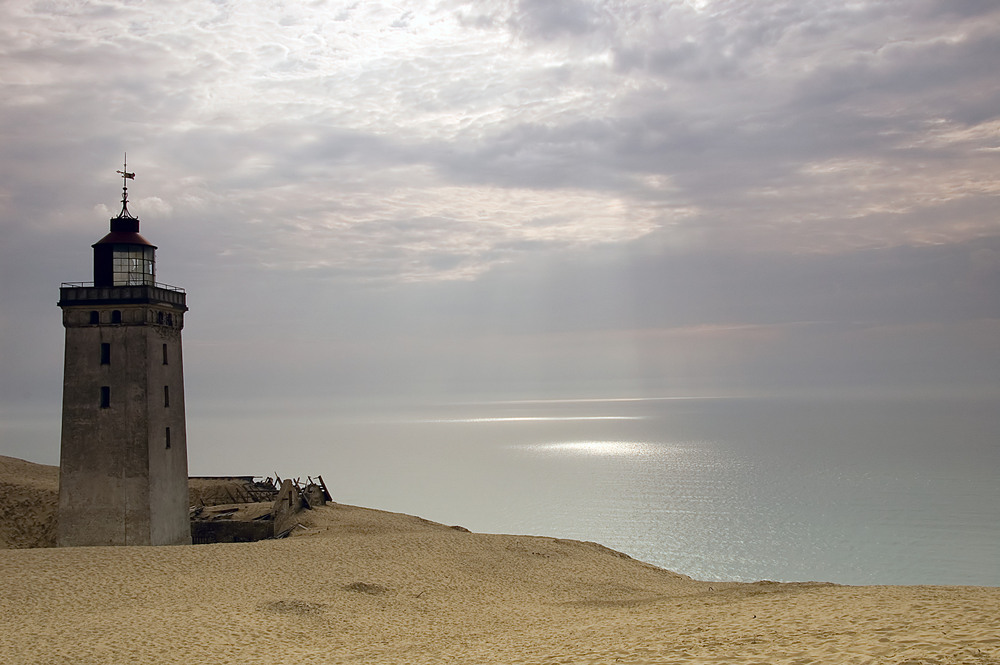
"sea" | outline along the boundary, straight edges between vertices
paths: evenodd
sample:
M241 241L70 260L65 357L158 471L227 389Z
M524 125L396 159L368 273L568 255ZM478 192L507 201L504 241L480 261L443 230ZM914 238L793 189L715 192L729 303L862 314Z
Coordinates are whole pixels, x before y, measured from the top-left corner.
M361 409L296 420L299 430L283 429L283 439L296 441L276 449L275 465L296 465L300 474L322 474L337 501L411 514L480 532L523 534L594 541L633 557L702 580L825 581L853 585L920 584L1000 586L1000 403L992 399L750 398L605 397L581 399L465 400Z

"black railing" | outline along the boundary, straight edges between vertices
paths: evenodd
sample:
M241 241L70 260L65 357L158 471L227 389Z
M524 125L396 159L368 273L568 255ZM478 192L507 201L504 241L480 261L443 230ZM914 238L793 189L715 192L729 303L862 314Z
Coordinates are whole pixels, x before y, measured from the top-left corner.
M61 285L59 305L64 306L91 304L112 304L122 302L130 302L136 304L162 302L186 308L186 292L181 288L163 284L96 286L89 282L68 282Z
M186 293L184 288L161 283L147 284L131 284L115 285L111 287L95 287L94 282L62 282L60 288L115 288L128 286L133 287L149 286L166 290L182 293Z

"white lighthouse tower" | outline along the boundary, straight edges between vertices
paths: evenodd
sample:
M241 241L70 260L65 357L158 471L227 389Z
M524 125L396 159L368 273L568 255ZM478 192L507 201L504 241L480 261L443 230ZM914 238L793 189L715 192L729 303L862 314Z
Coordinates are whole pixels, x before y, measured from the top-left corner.
M62 308L65 331L65 351L57 544L61 546L190 544L191 540L188 507L186 434L181 335L187 305L184 289L156 283L155 247L139 234L139 220L128 212L127 183L136 176L123 169L122 211L110 221L110 232L93 246L93 283L63 283L58 304Z

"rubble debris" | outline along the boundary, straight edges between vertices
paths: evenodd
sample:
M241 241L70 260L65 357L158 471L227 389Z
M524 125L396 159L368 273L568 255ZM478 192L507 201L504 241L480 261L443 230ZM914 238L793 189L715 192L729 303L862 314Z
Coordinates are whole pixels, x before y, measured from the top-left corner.
M195 544L218 542L246 542L265 539L286 537L297 527L307 528L298 523L296 516L301 510L314 508L333 501L323 476L307 477L307 483L299 479L282 479L276 474L272 477L261 478L248 476L198 477L191 479L191 511L192 539Z

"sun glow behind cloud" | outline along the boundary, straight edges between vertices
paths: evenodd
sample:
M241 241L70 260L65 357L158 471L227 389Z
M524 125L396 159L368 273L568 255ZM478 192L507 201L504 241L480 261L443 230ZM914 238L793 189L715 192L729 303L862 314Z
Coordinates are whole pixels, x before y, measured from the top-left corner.
M323 203L316 201L316 212L278 227L268 223L289 191L275 191L273 205L262 206L251 220L263 223L259 232L272 236L259 247L262 262L277 249L285 250L289 256L302 255L300 260L284 263L282 267L298 269L334 268L360 275L383 266L389 271L396 262L410 266L408 272L397 275L405 280L474 278L500 263L509 261L527 246L584 247L635 240L658 229L656 213L632 206L629 202L580 189L545 193L530 189L483 187L443 187L431 185L394 188L386 197L371 186L338 195ZM684 211L673 211L672 218L682 219ZM304 242L311 251L306 255L299 251ZM381 248L380 256L373 254L371 244Z

